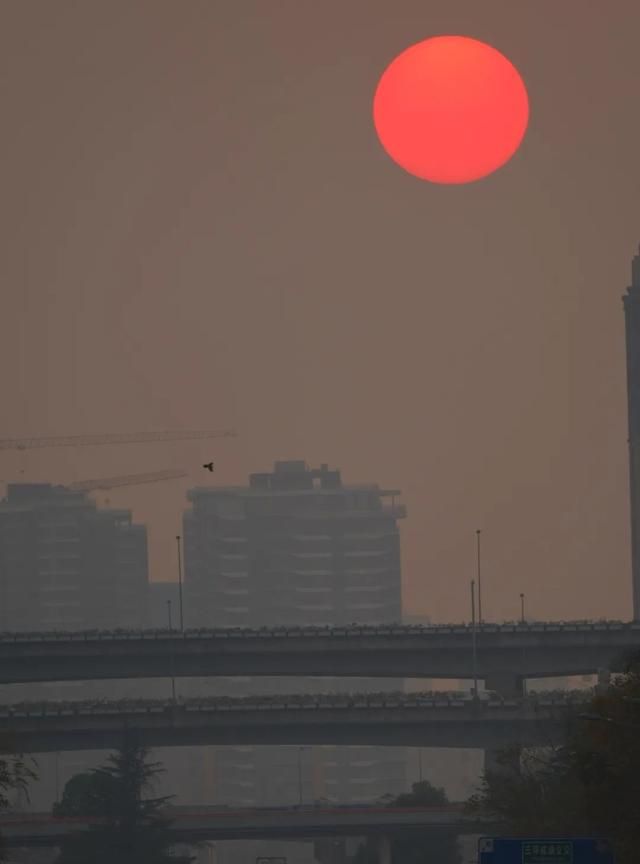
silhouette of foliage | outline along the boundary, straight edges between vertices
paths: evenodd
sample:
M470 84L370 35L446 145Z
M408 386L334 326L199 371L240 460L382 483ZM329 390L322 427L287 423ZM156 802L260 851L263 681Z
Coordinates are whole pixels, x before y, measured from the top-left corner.
M36 778L35 761L27 758L22 754L11 754L12 745L11 738L9 734L0 734L0 752L10 754L0 758L0 810L6 809L12 806L16 806L16 800L28 801L28 787L30 782ZM0 861L5 860L5 848L0 834Z
M433 861L442 864L460 864L461 859L455 834L440 833L436 835L431 832L413 831L390 832L391 856L392 864L428 864ZM404 793L394 798L387 795L381 801L386 807L418 807L443 806L449 803L445 790L432 785L429 781L424 780L413 784L411 792ZM352 864L378 864L379 860L377 839L369 836L357 849Z
M53 808L53 815L59 817L99 817L104 816L110 801L117 793L113 776L105 771L99 770L94 772L88 772L75 775L66 783L61 801L55 804Z
M398 807L439 806L443 806L449 803L448 798L444 789L440 787L435 787L428 781L424 780L413 784L411 792L403 793L392 801L392 806Z
M503 819L506 832L518 834L583 834L604 836L616 843L619 864L635 864L640 843L640 822L638 807L640 800L640 654L629 659L624 673L603 691L596 693L590 702L569 717L564 741L560 745L537 750L507 750L502 753L496 769L485 773L477 793L469 800L469 810Z
M193 858L173 855L170 850L174 844L169 822L161 812L172 796L151 797L147 794L152 790L163 769L159 763L149 762L146 749L138 745L132 737L126 736L122 748L109 757L105 765L88 773L76 775L66 784L62 800L54 809L54 815L61 817L90 817L100 819L100 824L93 825L88 831L66 838L55 864L113 864L116 860L120 864L187 864Z

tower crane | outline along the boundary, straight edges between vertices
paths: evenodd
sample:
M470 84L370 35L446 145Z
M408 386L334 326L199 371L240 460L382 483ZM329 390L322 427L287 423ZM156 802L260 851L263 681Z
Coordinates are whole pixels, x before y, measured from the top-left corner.
M35 449L86 446L116 445L158 442L171 442L187 440L206 440L216 438L234 438L239 435L234 429L196 431L190 430L163 431L152 433L121 433L86 435L79 435L0 439L0 451L13 450L21 451Z
M100 490L105 490L134 485L139 485L174 479L179 479L188 476L186 472L179 470L168 469L160 471L117 476L106 478L77 481L65 485L69 489L78 492L88 492Z

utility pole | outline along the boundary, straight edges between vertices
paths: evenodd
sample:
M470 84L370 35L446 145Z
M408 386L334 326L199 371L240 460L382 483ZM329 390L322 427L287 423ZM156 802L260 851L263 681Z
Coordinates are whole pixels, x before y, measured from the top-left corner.
M481 529L477 529L476 532L477 570L478 598L478 622L481 629L483 621L482 614L482 603L481 580Z
M173 644L171 644L170 651L170 665L172 692L172 700L174 704L176 701L176 695L174 667ZM173 630L172 623L172 608L171 599L167 600L168 616L168 623L170 634Z
M477 663L477 642L476 625L475 602L475 580L471 580L471 602L472 624L472 662L473 684L473 695L474 699L478 699L478 686Z
M59 761L60 753L58 750L55 755L55 802L56 804L60 803L59 788Z
M181 632L184 632L183 603L182 565L181 552L181 539L180 535L176 535L177 549L178 574L179 596L179 612L180 628Z
M299 805L302 806L303 800L302 768L302 754L303 748L301 745L298 749L298 781L299 801Z
M525 595L522 591L520 594L521 608L521 626L524 626L526 623L525 610ZM527 694L527 685L526 678L523 674L522 683L522 693L525 697ZM526 667L526 662L525 649L523 644L522 653L522 665L523 671Z

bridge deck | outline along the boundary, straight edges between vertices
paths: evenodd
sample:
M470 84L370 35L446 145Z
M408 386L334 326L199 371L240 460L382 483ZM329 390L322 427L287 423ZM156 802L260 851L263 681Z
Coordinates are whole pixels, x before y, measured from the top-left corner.
M471 678L471 629L467 624L432 627L395 626L389 627L236 629L187 631L131 631L28 634L0 633L0 683L167 677L170 668L174 677L235 676L317 676ZM528 625L483 625L477 635L478 677L486 679L528 678L595 673L599 668L621 668L625 656L640 649L640 622L601 622L564 624L552 622Z
M171 809L165 814L171 819L176 841L193 842L200 840L261 839L331 836L355 836L413 830L441 832L472 833L484 831L491 826L489 822L467 814L461 804L446 807L412 808L352 807L332 808L306 807L246 809L220 808L199 808L195 810ZM88 831L91 826L99 826L99 820L70 819L54 819L49 814L7 815L0 818L0 830L8 846L57 846L66 835Z
M0 709L0 727L12 749L29 752L116 748L121 742L124 730L134 730L142 742L151 747L165 746L291 744L358 744L493 749L511 744L541 744L563 735L568 713L580 714L581 699L533 699L478 702L453 699L434 699L415 694L387 694L312 697L304 696L232 699L190 700L180 703L138 700L89 703L34 703Z

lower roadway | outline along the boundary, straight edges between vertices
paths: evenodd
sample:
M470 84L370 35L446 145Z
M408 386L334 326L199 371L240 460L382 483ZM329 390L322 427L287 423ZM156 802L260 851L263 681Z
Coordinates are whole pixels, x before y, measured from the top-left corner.
M457 679L473 677L472 661L473 629L466 624L432 627L354 625L350 627L298 627L169 631L135 631L56 633L0 633L0 683L166 677L169 668L176 677L238 676L405 677ZM640 650L640 622L610 622L594 622L510 624L484 624L477 629L476 674L492 689L506 694L520 688L520 679L591 674L601 669L622 669L628 653Z
M233 808L178 808L167 811L166 816L173 821L171 828L178 843L243 839L288 839L330 836L350 836L391 834L398 830L467 833L483 833L494 827L491 822L466 814L461 804L442 807L421 808L339 807L335 808L309 807L245 809ZM93 825L99 825L99 820L69 819L54 819L49 814L7 815L0 817L0 831L7 845L14 847L53 847L59 845L62 839L72 834L85 832Z
M289 696L231 699L195 699L178 702L127 700L118 702L32 703L0 708L0 736L14 752L36 753L117 748L122 742L124 730L132 731L145 747L212 745L370 745L474 748L493 751L511 745L532 746L546 744L563 736L569 712L579 716L584 697L529 698L517 700L474 701L454 698L432 698L427 695L383 693L341 696Z

